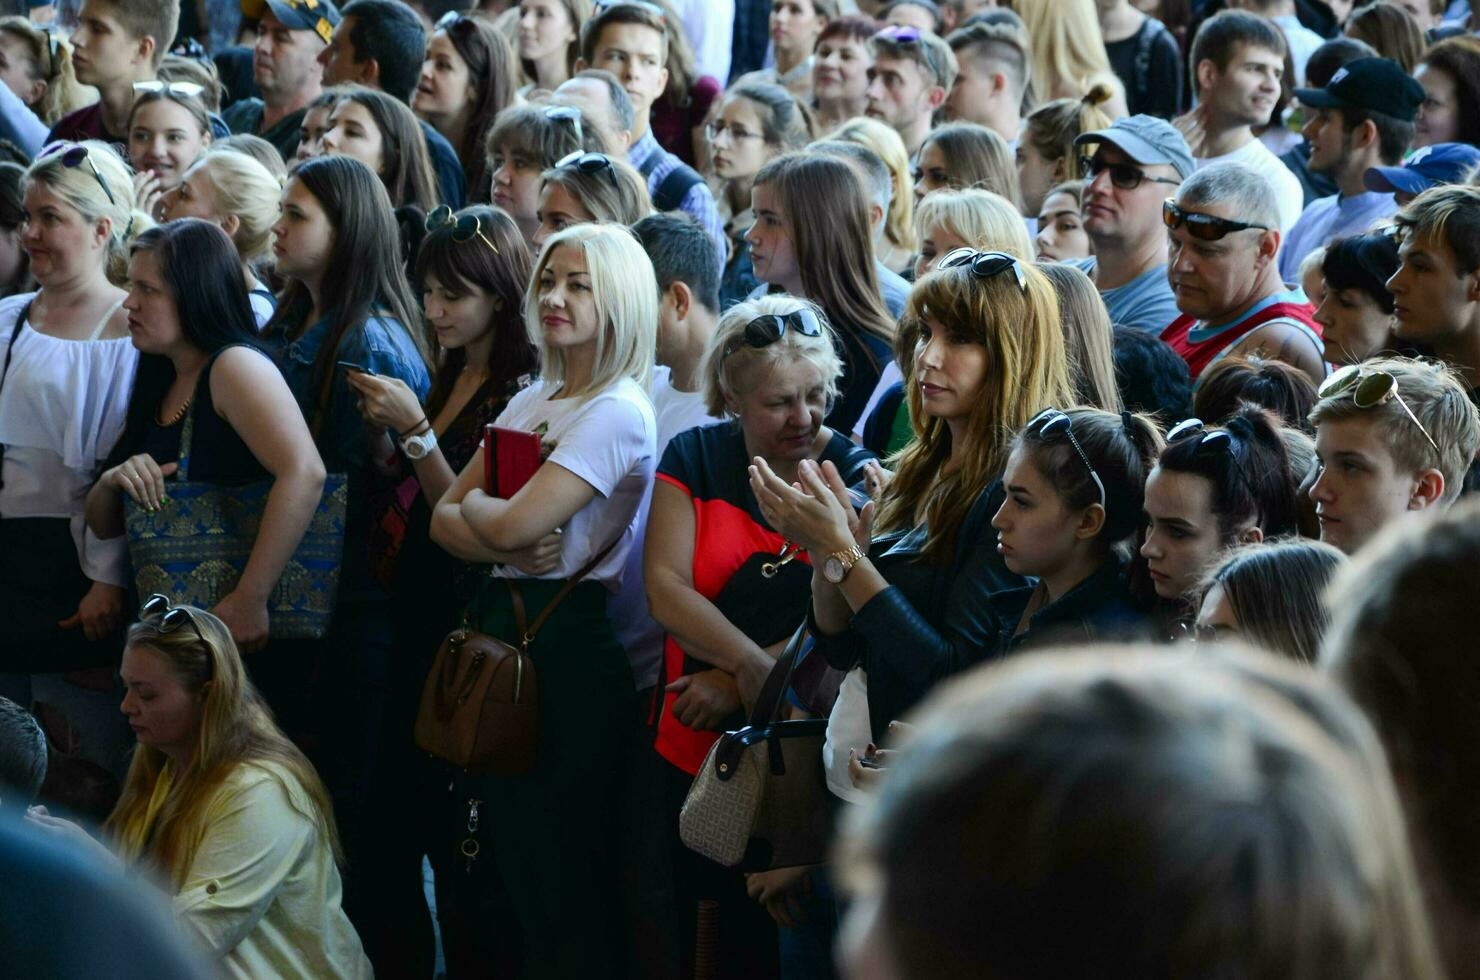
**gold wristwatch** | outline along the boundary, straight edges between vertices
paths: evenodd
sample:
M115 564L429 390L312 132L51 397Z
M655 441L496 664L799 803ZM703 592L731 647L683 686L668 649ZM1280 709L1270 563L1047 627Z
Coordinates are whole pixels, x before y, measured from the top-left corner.
M833 553L827 556L822 569L824 577L827 581L833 584L840 584L855 565L865 557L865 553L859 546L855 545L847 549Z

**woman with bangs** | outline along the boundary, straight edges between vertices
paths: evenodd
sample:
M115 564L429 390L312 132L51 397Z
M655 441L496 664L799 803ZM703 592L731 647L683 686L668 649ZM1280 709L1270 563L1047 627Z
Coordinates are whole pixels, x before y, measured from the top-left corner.
M563 161L542 174L537 214L539 225L532 237L533 246L540 250L552 236L572 226L589 223L612 223L630 227L653 211L644 177L624 160L618 160L601 153L586 153Z
M539 683L538 753L532 770L518 775L456 776L453 798L490 802L471 815L482 857L458 864L456 914L460 926L444 933L451 976L488 976L491 963L508 960L521 938L526 976L609 977L621 945L620 907L611 898L618 887L612 829L618 825L619 765L591 765L591 747L630 727L637 710L630 664L607 615L607 597L619 587L641 502L650 492L656 458L656 420L647 392L653 362L659 293L651 261L626 227L583 225L553 235L536 264L524 308L525 327L540 353L543 377L514 397L495 422L501 427L536 433L547 451L539 468L511 498L499 498L484 486L483 450L478 450L433 511L431 538L459 559L493 567L466 615L472 628L517 644L515 597L536 618L568 584L573 587L527 646ZM560 539L554 558L530 572L512 561L511 554L537 547L557 531ZM517 931L500 931L494 924L509 918L508 896L516 896ZM573 909L582 911L580 942L570 941Z
M853 166L837 158L793 152L774 159L757 173L751 192L756 221L747 235L756 276L773 289L816 302L834 328L845 371L838 384L839 393L824 422L831 428L851 433L890 358L890 346L894 338L894 322L884 306L875 269L868 201L860 177Z
M526 242L533 244L533 237L540 224L539 203L544 173L572 154L583 151L604 152L605 148L599 135L575 107L554 105L538 106L529 105L510 108L501 113L487 137L485 148L490 185L489 191L492 204L507 213L515 222Z
M329 115L329 127L320 140L321 155L343 155L359 160L380 177L395 208L411 205L420 208L424 215L437 205L436 182L425 139L416 117L404 103L382 92L361 86L351 86L346 89Z
M828 131L864 114L867 102L868 73L874 61L869 41L883 26L869 16L845 15L828 22L819 35L814 48L812 92L818 130Z

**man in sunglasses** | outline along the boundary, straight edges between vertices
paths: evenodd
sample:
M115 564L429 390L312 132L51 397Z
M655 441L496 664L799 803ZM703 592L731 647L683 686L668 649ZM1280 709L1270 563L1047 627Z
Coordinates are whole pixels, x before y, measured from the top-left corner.
M252 51L254 80L262 97L237 100L225 113L225 119L232 132L259 136L272 144L287 161L295 158L305 107L322 93L323 68L317 60L341 19L337 7L329 0L320 0L311 8L302 0L242 0L243 14L259 17Z
M1163 203L1163 220L1169 239L1168 278L1181 315L1162 331L1161 338L1187 361L1194 384L1207 368L1228 356L1254 356L1282 360L1306 372L1315 383L1325 378L1324 349L1312 306L1299 288L1286 288L1276 264L1281 241L1278 207L1273 189L1263 176L1240 164L1224 163L1202 169L1181 185L1175 198Z
M1341 370L1320 387L1320 399L1308 417L1316 431L1317 478L1308 491L1320 520L1320 539L1352 555L1384 527L1408 513L1446 507L1457 499L1480 442L1480 415L1459 376L1444 364L1395 357L1374 359Z
M921 146L931 131L934 111L944 102L957 74L956 58L950 47L938 36L914 27L890 26L876 34L870 44L875 63L869 68L866 115L884 122L899 133L914 166Z
M1074 143L1084 152L1083 176L1087 179L1082 212L1084 227L1094 245L1094 257L1072 262L1094 278L1114 324L1156 334L1180 314L1166 278L1167 237L1161 216L1162 202L1182 181L1191 176L1196 166L1185 138L1168 122L1145 114L1119 119L1109 128L1080 135Z

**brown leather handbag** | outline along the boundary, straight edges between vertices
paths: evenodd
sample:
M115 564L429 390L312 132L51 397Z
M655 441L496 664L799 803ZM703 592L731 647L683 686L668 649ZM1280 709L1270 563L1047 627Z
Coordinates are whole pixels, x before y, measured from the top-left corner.
M418 747L473 774L520 774L534 769L537 749L538 683L535 668L527 650L554 610L615 546L614 541L581 568L544 608L532 624L527 623L525 605L516 579L507 579L519 646L472 629L468 619L443 640L424 686L413 736Z

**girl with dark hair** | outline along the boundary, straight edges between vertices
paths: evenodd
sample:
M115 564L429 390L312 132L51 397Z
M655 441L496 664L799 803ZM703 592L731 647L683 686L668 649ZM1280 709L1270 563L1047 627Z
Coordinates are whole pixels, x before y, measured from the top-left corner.
M1145 508L1149 523L1141 550L1156 596L1175 604L1184 600L1199 583L1209 566L1232 546L1297 533L1298 507L1286 444L1268 411L1247 405L1220 427L1208 427L1199 419L1188 419L1168 432L1167 445L1146 482Z
M1005 140L990 128L970 123L952 123L933 130L921 146L915 171L913 192L917 203L931 192L943 189L979 188L995 192L1008 200L1021 211L1023 206L1013 155Z
M1460 142L1480 147L1480 40L1472 36L1460 36L1444 40L1430 47L1418 63L1413 77L1424 87L1426 95L1414 123L1413 149L1442 142Z
M1270 410L1281 425L1313 434L1314 430L1308 418L1317 401L1316 387L1304 372L1281 361L1264 359L1256 356L1234 356L1220 361L1207 371L1200 380L1194 396L1193 414L1207 421L1220 423L1236 414L1242 406L1251 404Z
M382 845L387 832L382 811L369 802L381 739L391 651L388 592L377 571L393 558L370 530L376 501L384 501L396 487L394 432L366 425L356 405L361 395L347 380L351 371L401 379L420 399L429 388L425 338L419 309L407 287L396 226L385 186L365 164L341 155L300 163L282 194L282 219L275 229L276 271L288 281L277 309L263 334L279 350L284 373L328 469L349 476L345 539L334 619L326 636L296 657L281 656L269 700L282 718L287 707L300 714L291 718L319 738L319 765L334 797L349 860L359 874L351 882L349 906L365 931L392 919L381 909ZM320 688L309 687L316 672Z
M1240 638L1263 649L1314 667L1330 620L1330 608L1324 599L1331 582L1347 561L1346 555L1332 545L1317 541L1297 539L1235 549L1207 577L1202 585L1198 619L1199 638L1224 640Z
M22 227L26 220L22 191L25 169L14 163L0 162L0 299L32 289L34 285L30 275L28 256L22 246Z
M329 127L320 140L321 155L341 154L359 160L380 177L390 197L392 208L413 205L427 213L437 204L436 183L424 136L415 116L403 102L380 91L354 86L346 90L330 114Z
M428 40L426 56L416 90L411 99L412 110L440 132L456 150L467 176L474 201L488 201L487 159L484 150L485 140L499 114L512 102L516 85L516 61L507 41L489 20L456 14L449 20L445 18Z
M760 283L753 271L749 244L744 237L756 219L751 208L751 190L753 178L765 164L784 152L801 149L813 134L811 124L799 100L781 86L757 82L736 84L725 96L716 120L706 128L715 174L723 183L715 198L726 224L729 253L722 277L720 295L722 310L748 297Z
M242 650L255 651L265 644L269 627L268 598L316 510L326 473L282 373L258 345L255 320L240 281L240 261L232 242L217 225L189 217L145 232L135 243L129 269L130 293L125 301L131 338L141 357L124 430L87 499L87 526L102 541L124 534L124 494L146 509L157 509L168 496L171 477L176 475L186 429L191 429L189 479L231 487L273 479L256 544L237 585L214 609Z
M1084 408L1061 411L1050 407L1028 422L1015 439L1002 481L1007 495L990 524L997 530L997 549L1009 571L1036 580L1036 584L997 593L992 602L1002 620L1002 652L1074 642L1134 638L1143 631L1144 617L1133 605L1115 548L1140 530L1146 478L1162 448L1161 432L1149 417Z
M1401 350L1402 346L1393 333L1394 298L1385 285L1400 265L1397 242L1392 236L1379 232L1341 239L1327 246L1321 264L1325 293L1313 316L1322 326L1327 358L1337 365L1355 364L1386 351Z
M844 365L838 396L824 421L832 429L851 433L890 358L896 325L883 304L873 253L868 197L855 167L838 158L792 152L770 162L757 173L751 193L756 220L747 236L757 277L772 288L811 300L822 308L835 329Z

